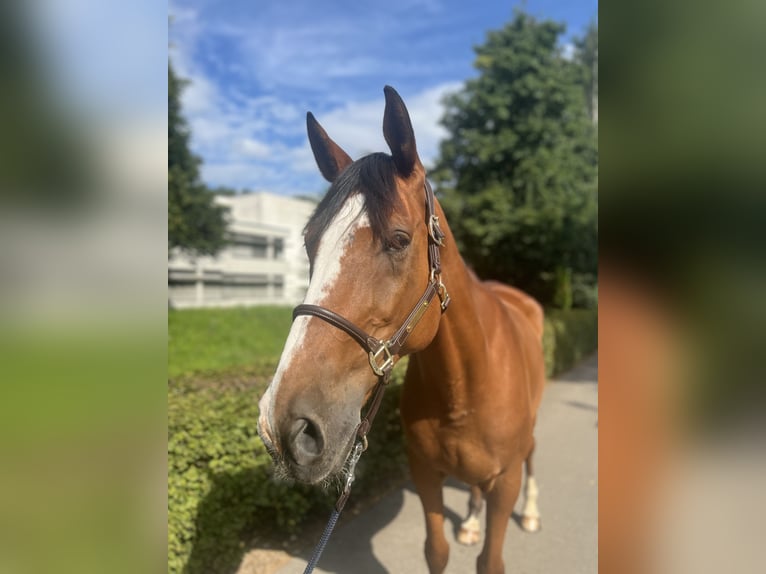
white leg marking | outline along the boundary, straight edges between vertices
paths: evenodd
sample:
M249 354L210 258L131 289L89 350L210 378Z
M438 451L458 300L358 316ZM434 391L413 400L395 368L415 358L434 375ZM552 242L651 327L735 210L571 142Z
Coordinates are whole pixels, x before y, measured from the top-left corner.
M368 216L363 212L364 204L363 196L357 193L347 200L328 227L320 241L313 267L313 272L304 303L320 305L325 297L331 293L340 272L341 260L355 232L360 228L370 226ZM273 419L274 404L278 388L283 376L297 353L302 347L308 325L312 317L300 316L293 323L287 339L275 374L266 392L259 402L261 420L260 425L269 437L273 437L270 424Z
M458 533L457 539L460 544L467 545L476 545L480 540L481 527L479 517L477 513L471 512L467 518L461 523L461 527Z
M540 515L537 503L539 490L534 477L529 475L526 480L525 495L525 502L522 519L522 527L529 532L534 532L540 529Z

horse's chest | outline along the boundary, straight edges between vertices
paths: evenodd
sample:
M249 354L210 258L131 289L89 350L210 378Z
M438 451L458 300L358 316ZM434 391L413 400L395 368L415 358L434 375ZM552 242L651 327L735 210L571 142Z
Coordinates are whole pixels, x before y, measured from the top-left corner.
M409 438L408 443L416 455L427 461L429 465L443 473L450 475L470 484L477 484L487 481L501 473L503 467L499 453L487 448L485 441L463 428L446 426L448 427L434 427L423 432L417 433Z

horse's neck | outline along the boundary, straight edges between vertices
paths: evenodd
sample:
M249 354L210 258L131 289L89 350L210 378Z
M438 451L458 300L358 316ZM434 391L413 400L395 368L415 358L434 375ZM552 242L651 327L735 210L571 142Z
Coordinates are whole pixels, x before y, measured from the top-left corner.
M474 380L476 366L484 363L487 351L482 330L479 325L477 305L473 297L477 286L477 280L464 263L458 251L449 228L445 224L447 236L447 240L442 250L442 279L451 297L451 304L441 318L438 332L429 346L418 354L422 378L421 384L431 387L431 392L443 398L446 408L460 410L469 402L471 390L466 385L467 381Z

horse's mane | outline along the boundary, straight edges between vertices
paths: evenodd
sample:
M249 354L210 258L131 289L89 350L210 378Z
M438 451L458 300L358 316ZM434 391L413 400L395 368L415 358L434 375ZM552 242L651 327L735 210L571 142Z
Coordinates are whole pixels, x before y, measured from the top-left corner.
M370 221L373 236L376 241L382 237L389 217L398 199L395 182L396 169L392 156L382 153L372 153L350 164L336 179L310 218L304 229L305 243L310 253L315 251L322 236L344 203L355 193L362 193L365 201L365 210Z

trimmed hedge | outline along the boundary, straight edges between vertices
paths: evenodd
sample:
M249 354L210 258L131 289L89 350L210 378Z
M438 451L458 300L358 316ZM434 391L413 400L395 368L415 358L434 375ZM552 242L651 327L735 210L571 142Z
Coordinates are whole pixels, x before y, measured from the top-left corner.
M235 570L251 540L260 534L287 536L298 532L309 518L325 515L337 496L315 487L271 481L271 460L257 435L258 399L265 385L247 388L219 386L200 388L187 383L170 381L168 396L168 572L174 574L221 573ZM371 434L369 448L357 467L355 486L358 492L375 492L405 475L407 467L398 410L403 370L397 367Z
M595 350L598 343L598 313L596 309L573 309L568 311L558 310L546 310L543 341L544 354L547 376L552 377L572 367Z
M297 524L310 502L318 493L305 492L269 480L270 459L256 433L258 389L196 389L170 385L168 401L168 570L173 573L190 572L227 572L234 566L243 536L258 524L272 524L288 530Z
M258 398L264 391L269 372L256 376L209 384L189 379L169 381L168 391L168 572L174 574L221 573L234 571L254 538L265 533L286 537L299 532L312 517L324 517L335 498L335 494L302 485L276 482L270 479L271 461L256 433ZM398 407L406 360L396 370L370 437L370 446L357 467L356 492L378 492L406 475L406 459ZM546 318L544 339L546 367L549 374L561 372L596 348L597 315L595 310L548 311Z

